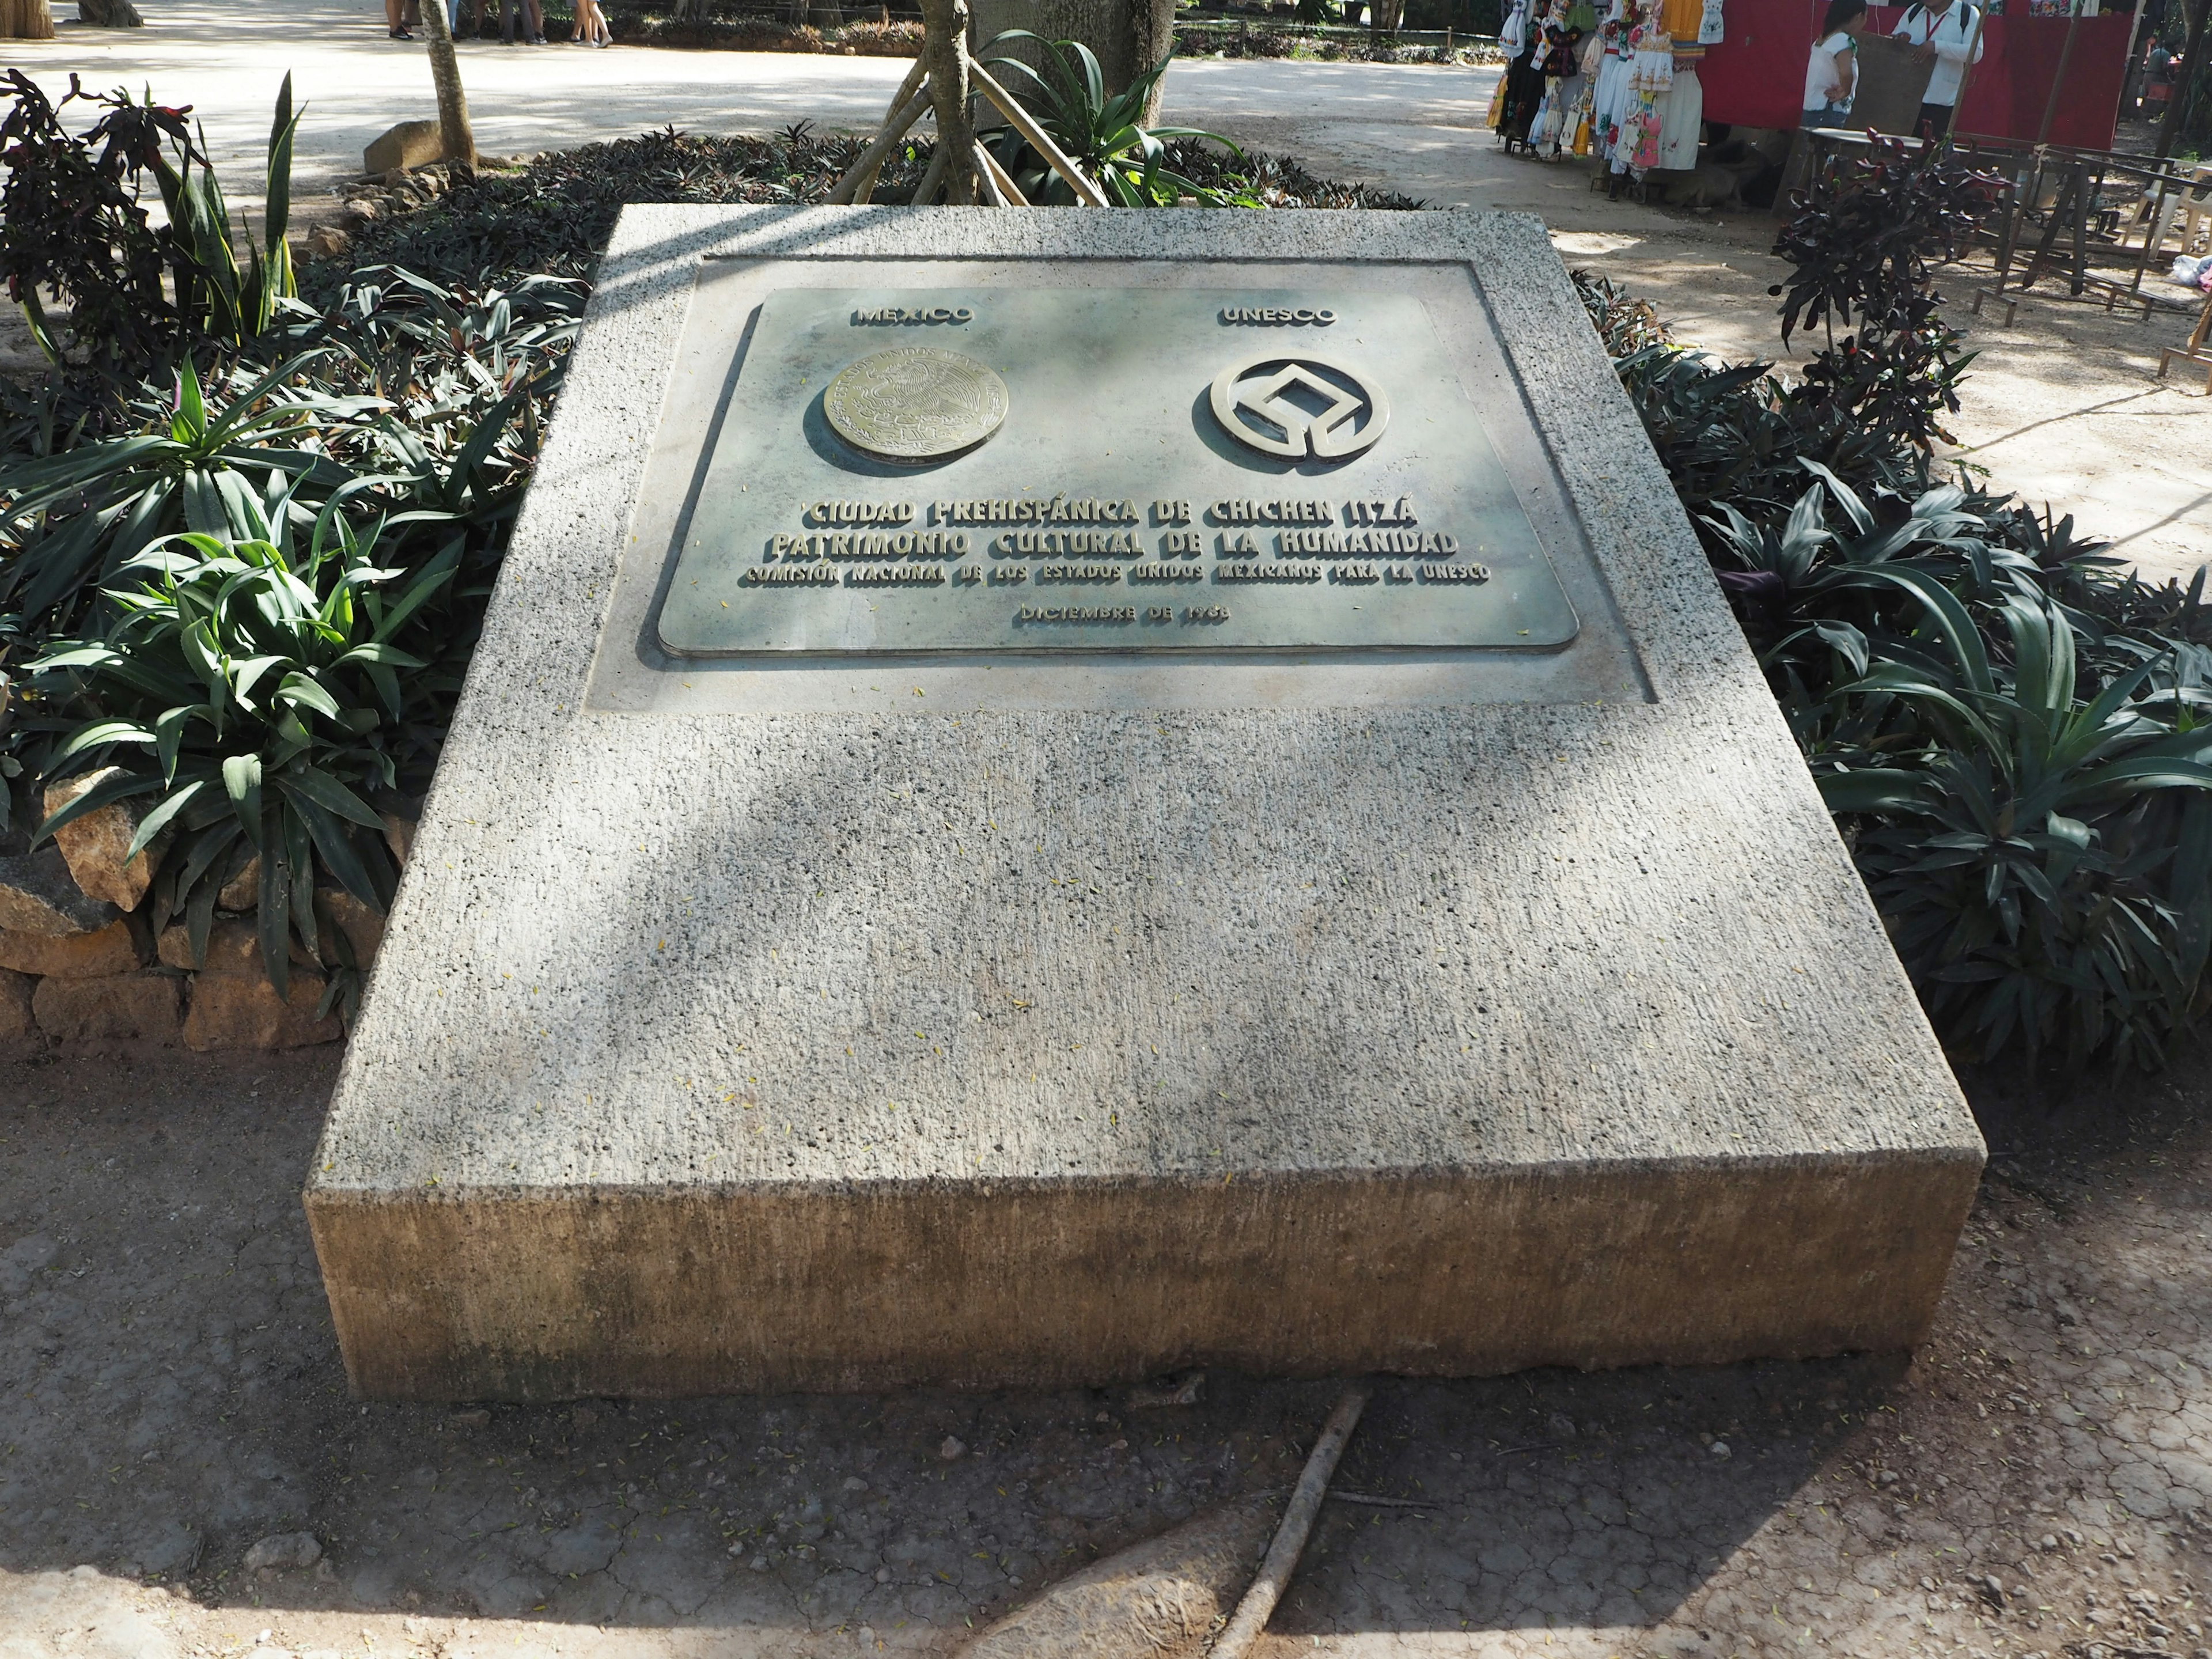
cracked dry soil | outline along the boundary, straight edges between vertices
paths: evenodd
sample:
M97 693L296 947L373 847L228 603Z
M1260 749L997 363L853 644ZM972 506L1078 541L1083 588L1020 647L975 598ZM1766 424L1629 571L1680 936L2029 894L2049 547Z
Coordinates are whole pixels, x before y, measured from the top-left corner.
M296 1194L336 1069L334 1054L276 1057L72 1055L0 1066L0 1659L224 1653L662 1656L939 1654L1041 1583L1231 1494L1287 1484L1334 1395L1331 1384L1213 1376L1199 1404L1144 1410L1109 1392L594 1401L560 1407L368 1406L349 1399ZM1338 1491L1398 1504L1331 1503L1264 1651L1369 1656L2064 1655L2072 1659L2212 1654L2202 1599L2212 1510L2212 1328L2204 1244L2212 1134L2193 1115L2212 1065L2198 1055L2159 1082L1973 1085L1996 1157L1930 1342L1916 1356L1382 1385L1336 1478ZM248 1570L256 1540L307 1529L324 1550L311 1567Z

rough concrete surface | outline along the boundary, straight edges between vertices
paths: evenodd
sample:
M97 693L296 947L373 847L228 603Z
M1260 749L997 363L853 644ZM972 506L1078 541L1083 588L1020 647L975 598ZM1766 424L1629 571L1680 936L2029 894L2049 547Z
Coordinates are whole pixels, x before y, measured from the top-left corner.
M1492 214L1011 215L954 210L642 208L623 216L441 763L307 1193L356 1383L428 1398L945 1382L1095 1382L1206 1361L1311 1374L1349 1366L1465 1374L1538 1363L1705 1359L1907 1346L1923 1325L1981 1154L1978 1138L1878 922L1667 483L1535 221ZM853 714L607 714L584 699L700 257L782 260L760 281L877 282L927 282L929 258L1065 260L1415 262L1483 275L1468 330L1496 328L1653 695L1615 702L1278 708L1268 665L1192 667L1245 688L1226 708L1006 709L985 689L881 702ZM895 666L869 660L845 671L857 697ZM639 541L647 580L666 555Z
M74 1057L0 1069L0 1651L11 1659L173 1659L267 1649L415 1659L850 1659L882 1653L944 1656L1040 1585L1233 1496L1289 1486L1337 1388L1214 1374L1192 1407L1136 1411L1121 1391L800 1396L459 1409L349 1400L297 1194L337 1067L331 1050L270 1056ZM2212 1069L2198 1054L2171 1081L2053 1085L2054 1112L2016 1111L2017 1086L1973 1085L1996 1151L1929 1342L1917 1357L1525 1375L1478 1382L1382 1381L1334 1481L1340 1492L1414 1500L1416 1508L1329 1504L1264 1658L1643 1659L1802 1656L2192 1654L2201 1635L2212 1458L2212 1326L2204 1270L2212 1132L2198 1121ZM323 1551L314 1565L258 1575L242 1565L254 1544L306 1530Z

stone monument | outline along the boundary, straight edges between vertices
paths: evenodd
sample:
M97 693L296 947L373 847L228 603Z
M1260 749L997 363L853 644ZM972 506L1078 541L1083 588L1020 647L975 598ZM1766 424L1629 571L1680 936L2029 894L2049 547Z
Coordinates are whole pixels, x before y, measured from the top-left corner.
M1927 1328L1983 1158L1972 1121L1679 507L1538 222L1502 215L650 208L623 214L422 823L305 1198L350 1377L362 1394L423 1398L1098 1382L1201 1363L1267 1371L1458 1373L1905 1347Z

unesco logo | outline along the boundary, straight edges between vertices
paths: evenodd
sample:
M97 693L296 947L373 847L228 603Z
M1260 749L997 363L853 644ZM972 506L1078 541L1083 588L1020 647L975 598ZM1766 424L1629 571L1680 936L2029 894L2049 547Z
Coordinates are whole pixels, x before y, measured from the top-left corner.
M1255 451L1291 460L1340 461L1364 452L1382 436L1389 418L1386 397L1380 388L1340 362L1314 354L1274 352L1249 358L1228 367L1212 382L1211 405L1215 417L1231 437Z

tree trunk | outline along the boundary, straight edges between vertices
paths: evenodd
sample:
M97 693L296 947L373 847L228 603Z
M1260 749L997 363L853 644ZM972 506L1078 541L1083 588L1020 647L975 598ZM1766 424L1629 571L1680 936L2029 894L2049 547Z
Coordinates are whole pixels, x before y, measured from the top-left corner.
M54 28L46 0L0 0L0 38L46 40L54 38Z
M926 65L937 127L937 145L948 161L944 172L945 199L948 204L972 204L975 198L972 153L975 135L967 112L969 91L965 40L969 21L967 0L921 0L925 36L921 56Z
M1078 40L1097 56L1108 93L1118 93L1165 59L1172 49L1175 0L974 0L979 46L1006 28L1024 28L1051 40ZM1025 45L1005 52L1043 70L1042 53ZM1147 126L1158 122L1162 88L1157 85L1142 118Z
M473 166L477 158L463 88L459 73L457 55L447 15L446 0L424 0L422 15L439 112L441 143L446 158Z
M2182 63L2172 82L2167 112L2161 118L2155 156L2161 161L2170 157L2191 112L2192 95L2203 68L2208 13L2212 13L2212 0L2199 0L2190 19Z

